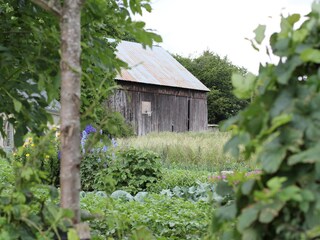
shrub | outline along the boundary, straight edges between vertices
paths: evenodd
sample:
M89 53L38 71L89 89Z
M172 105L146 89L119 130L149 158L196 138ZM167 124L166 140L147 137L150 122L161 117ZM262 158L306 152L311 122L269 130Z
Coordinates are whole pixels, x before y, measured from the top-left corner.
M97 188L96 184L99 182L97 178L100 177L101 179L100 173L105 171L103 170L108 168L107 167L112 159L111 156L112 156L110 152L102 152L92 150L94 151L87 153L86 153L81 162L80 172L81 174L81 182L82 190L86 191L101 190L107 190L105 189L101 189L101 186Z
M37 152L45 151L45 149L41 149L42 145L41 140L38 145L33 147L32 151L23 161L14 161L12 166L14 181L11 185L6 182L0 181L0 239L37 239L41 240L60 239L61 235L65 236L69 226L72 226L71 219L73 214L71 211L62 209L57 205L58 197L58 193L57 189L44 183L48 183L47 173L38 169L39 163ZM8 175L9 183L11 178Z
M81 181L82 190L87 191L99 190L103 190L108 192L113 191L114 184L112 179L106 174L106 170L108 166L115 156L114 155L115 148L117 145L116 141L112 138L111 140L106 134L102 134L102 131L98 132L92 125L87 125L82 133L81 138L81 144L83 156L80 167Z
M274 54L280 57L278 65L269 64L260 67L259 77L251 76L246 79L238 76L234 76L235 92L239 97L250 97L252 89L256 90L254 100L250 106L236 117L227 122L226 126L234 130L234 135L225 147L238 154L241 148L248 157L253 154L257 154L257 161L261 164L262 174L259 179L251 179L237 186L235 203L218 211L214 218L215 228L222 233L226 233L224 224L232 219L237 219L236 228L229 229L230 239L250 239L254 240L263 239L320 239L320 163L319 159L320 153L320 112L319 41L320 2L315 2L304 23L298 28L294 25L300 20L300 15L296 14L281 18L281 31L272 35L270 39L271 47ZM256 30L256 42L261 44L264 34L264 26L259 26Z
M110 174L116 183L116 188L128 191L134 193L145 190L159 179L161 178L161 169L160 158L157 154L153 152L131 148L129 149L121 149L114 160L110 162L109 166L106 171L106 174Z

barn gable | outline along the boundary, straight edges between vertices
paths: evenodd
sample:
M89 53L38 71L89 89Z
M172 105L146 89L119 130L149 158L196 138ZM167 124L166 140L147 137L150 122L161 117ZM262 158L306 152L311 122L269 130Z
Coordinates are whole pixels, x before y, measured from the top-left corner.
M206 93L210 90L205 86L166 51L162 47L154 46L151 50L150 48L144 49L141 44L123 41L117 47L117 56L122 60L128 63L130 69L124 69L117 75L116 79L121 88L110 98L109 105L122 114L125 118L134 128L135 132L139 135L144 135L150 132L172 131L173 132L196 131L207 130L207 106Z
M118 80L127 81L145 84L164 86L197 90L202 91L209 91L209 89L203 84L185 68L173 57L165 50L158 46L153 46L153 49L148 48L144 49L141 44L123 41L117 46L117 56L129 65L129 69L123 69L120 74L117 75L116 79Z

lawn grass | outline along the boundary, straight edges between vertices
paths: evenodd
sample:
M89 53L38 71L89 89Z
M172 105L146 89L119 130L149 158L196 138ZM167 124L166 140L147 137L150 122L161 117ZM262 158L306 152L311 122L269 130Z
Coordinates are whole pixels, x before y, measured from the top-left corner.
M134 137L119 139L119 146L124 147L133 147L153 151L159 154L163 162L164 167L169 168L175 168L193 170L204 170L212 172L227 170L243 170L254 169L254 164L250 161L245 162L243 159L235 159L229 154L223 153L223 146L230 137L229 132L210 131L205 132L195 132L175 133L169 132L155 133L151 133L145 136Z

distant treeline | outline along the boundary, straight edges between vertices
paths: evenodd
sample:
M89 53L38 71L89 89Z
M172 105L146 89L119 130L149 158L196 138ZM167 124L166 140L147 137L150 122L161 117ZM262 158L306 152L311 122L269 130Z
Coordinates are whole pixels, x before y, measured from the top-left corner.
M174 57L197 78L210 89L208 96L208 122L212 124L217 123L230 117L235 115L240 110L244 108L248 103L248 101L237 99L232 92L232 88L231 77L233 72L237 72L244 75L248 72L245 68L236 66L229 61L227 57L222 58L218 55L208 50L203 52L200 56L195 58L187 57L183 57L179 55L175 55Z

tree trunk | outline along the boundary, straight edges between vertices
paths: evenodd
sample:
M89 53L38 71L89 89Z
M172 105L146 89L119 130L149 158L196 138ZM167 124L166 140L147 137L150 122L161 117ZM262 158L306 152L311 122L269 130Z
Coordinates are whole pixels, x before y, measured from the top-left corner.
M74 210L74 214L73 223L77 225L80 221L80 211L79 194L81 189L80 176L80 164L81 160L80 143L80 89L81 69L80 60L81 48L80 43L81 39L80 16L81 8L83 0L65 0L60 19L61 35L61 121L61 169L60 173L61 195L61 207Z

